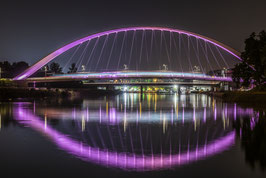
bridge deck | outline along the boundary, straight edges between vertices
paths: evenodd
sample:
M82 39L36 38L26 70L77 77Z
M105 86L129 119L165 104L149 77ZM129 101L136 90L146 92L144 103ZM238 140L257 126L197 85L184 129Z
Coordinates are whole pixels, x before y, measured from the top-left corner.
M79 81L81 80L94 81L93 84L97 83L101 84L107 82L104 80L119 80L134 79L138 80L147 79L158 79L167 80L169 79L173 81L161 81L153 82L153 84L160 84L171 83L171 84L175 83L177 84L181 82L194 83L202 83L209 82L209 84L217 84L217 82L232 82L232 79L229 77L221 77L211 76L199 73L185 73L165 71L157 71L153 72L149 71L144 71L138 72L134 71L119 71L115 72L93 73L86 73L64 74L45 77L28 78L27 81L31 82L49 82L72 81ZM141 82L144 84L149 84L152 82L138 81L132 81L127 84L141 84ZM117 82L113 84L122 84Z

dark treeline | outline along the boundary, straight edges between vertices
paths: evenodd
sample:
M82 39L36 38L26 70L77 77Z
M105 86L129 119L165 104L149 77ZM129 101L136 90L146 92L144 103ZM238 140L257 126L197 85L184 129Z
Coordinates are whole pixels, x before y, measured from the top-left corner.
M27 69L29 66L29 64L23 61L11 63L9 61L5 61L1 62L0 60L0 66L1 78L12 78L16 76ZM33 73L33 77L42 77L51 75L56 74L61 74L63 73L62 68L59 63L52 62L50 65L47 65L45 66L34 74ZM73 63L69 68L68 73L75 73L77 72L77 68L75 63Z
M253 32L245 41L245 48L244 52L241 53L242 62L235 65L232 76L233 80L237 85L239 87L249 87L251 83L252 84L256 84L254 85L261 87L259 86L265 85L266 81L266 32L262 31L258 34L257 34Z
M25 70L29 67L29 64L23 61L17 62L12 63L12 64L7 61L2 61L4 62L0 62L1 73L1 77L4 78L12 78L14 77Z

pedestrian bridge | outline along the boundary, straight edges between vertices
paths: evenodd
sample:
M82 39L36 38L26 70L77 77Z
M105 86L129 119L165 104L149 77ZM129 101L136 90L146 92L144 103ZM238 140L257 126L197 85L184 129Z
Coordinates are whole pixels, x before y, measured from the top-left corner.
M222 77L212 76L200 73L183 73L167 71L118 71L114 72L84 73L63 74L46 77L42 77L28 78L27 81L36 83L41 82L64 82L79 81L83 81L84 84L89 85L125 85L123 84L130 85L209 85L207 86L213 85L217 85L222 82L232 82L232 79L229 77Z
M232 68L237 62L241 61L240 53L228 46L208 37L194 33L182 30L162 27L129 27L106 31L90 35L68 44L51 53L47 56L41 59L26 70L14 78L14 80L26 80L38 82L45 81L58 81L107 79L135 79L152 78L175 79L180 79L229 82L232 80L226 77L210 76L203 74L212 71ZM62 67L56 73L65 72L63 73L74 72L78 72L71 74L57 75L49 77L37 78L31 78L33 74L41 70L47 70L51 61L59 63ZM122 71L121 65L127 71ZM103 72L105 71L119 71L117 72ZM194 73L187 73L192 70ZM163 67L165 71L161 70Z

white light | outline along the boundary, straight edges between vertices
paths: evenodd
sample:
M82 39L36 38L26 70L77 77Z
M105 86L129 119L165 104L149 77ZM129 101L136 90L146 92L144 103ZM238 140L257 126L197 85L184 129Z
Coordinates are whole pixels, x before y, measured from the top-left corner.
M127 91L128 89L128 87L126 86L124 86L124 91Z

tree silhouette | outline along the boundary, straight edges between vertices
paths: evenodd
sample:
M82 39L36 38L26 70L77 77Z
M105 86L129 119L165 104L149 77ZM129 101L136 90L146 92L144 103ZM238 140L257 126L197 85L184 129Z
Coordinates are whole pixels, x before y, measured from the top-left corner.
M13 72L14 70L13 74L13 78L14 77L24 71L29 67L28 63L24 62L25 61L21 61L19 62L15 62L12 64Z
M50 64L50 71L53 73L58 74L62 73L62 67L61 69L60 64L54 62Z
M243 80L243 86L245 86L249 85L250 81L254 81L254 84L259 85L260 85L266 82L266 77L265 79L266 73L266 31L262 31L258 34L257 34L253 32L250 36L250 37L245 40L245 49L243 53L242 51L241 57L243 60L243 62L234 66L233 70L233 74L232 77L235 82L239 84L239 81Z
M15 62L12 64L7 61L3 61L5 62L0 62L1 71L2 77L6 78L10 78L14 77L25 70L29 67L28 63L22 61L18 62Z
M236 84L238 88L242 85L242 86L247 87L249 86L251 82L252 73L251 69L252 70L246 63L238 63L240 64L236 64L234 68L232 73L233 79L233 80Z
M70 68L69 69L68 73L76 73L77 72L77 68L75 63L72 63Z

